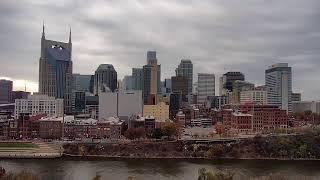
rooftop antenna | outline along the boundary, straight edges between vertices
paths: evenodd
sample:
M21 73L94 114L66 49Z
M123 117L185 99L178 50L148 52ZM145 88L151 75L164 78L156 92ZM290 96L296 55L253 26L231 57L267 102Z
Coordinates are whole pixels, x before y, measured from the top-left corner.
M26 79L25 82L25 90L24 90L26 93Z
M44 21L43 19L43 24L42 31L43 29L42 33L42 37L45 38L45 26Z
M69 24L69 43L71 43L71 26Z

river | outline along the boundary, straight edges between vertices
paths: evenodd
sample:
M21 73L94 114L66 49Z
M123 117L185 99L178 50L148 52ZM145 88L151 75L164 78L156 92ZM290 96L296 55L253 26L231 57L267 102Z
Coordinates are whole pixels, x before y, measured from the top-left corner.
M176 160L85 160L87 161L61 158L62 159L26 159L0 160L0 166L11 172L29 171L39 175L43 180L90 180L98 173L104 180L126 180L130 176L138 180L196 180L199 167L200 168L205 168L208 170L225 170L234 172L236 176L245 179L244 177L249 177L265 176L271 174L279 174L287 176L291 179L300 179L304 176L309 177L306 179L320 179L320 161L295 161L251 160L226 160L212 161L198 160L194 161Z

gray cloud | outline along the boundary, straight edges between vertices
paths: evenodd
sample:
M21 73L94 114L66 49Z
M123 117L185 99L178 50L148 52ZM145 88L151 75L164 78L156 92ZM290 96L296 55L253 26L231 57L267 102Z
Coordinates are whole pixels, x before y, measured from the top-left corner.
M320 64L319 57L320 35L318 19L320 18L320 2L316 0L267 0L228 1L224 0L185 0L151 1L145 0L121 1L94 1L76 0L72 1L14 0L1 0L0 5L0 55L1 69L0 77L10 77L14 79L25 79L29 81L37 82L38 76L38 65L42 20L45 20L46 28L46 38L67 41L69 24L72 28L74 73L92 74L100 63L113 63L120 77L130 73L132 67L138 67L144 65L146 51L151 49L158 50L158 60L162 65L162 79L174 75L174 70L181 58L189 58L194 62L195 72L211 72L220 75L229 70L236 70L244 72L248 80L258 84L264 84L264 70L270 65L277 62L288 62L293 68L293 86L295 91L302 92L305 99L320 99L318 93L320 89L318 82L319 73L318 68Z

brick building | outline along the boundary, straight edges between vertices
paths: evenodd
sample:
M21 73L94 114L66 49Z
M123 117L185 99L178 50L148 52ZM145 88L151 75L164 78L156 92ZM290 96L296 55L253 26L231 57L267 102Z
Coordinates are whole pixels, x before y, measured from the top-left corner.
M238 112L233 112L231 115L231 127L238 130L238 132L248 132L252 131L252 116L253 115L244 113Z
M241 121L241 125L245 130L244 126L251 126L250 129L251 129L255 132L261 132L267 130L273 130L279 128L287 128L288 118L288 116L286 110L281 110L278 106L270 105L254 105L250 104L248 105L241 105L232 107L230 106L225 106L226 109L222 109L223 124L226 126L237 128L238 126L239 125L235 124L237 121L237 117L233 117L237 114L234 114L235 112L236 111L243 114L247 114L249 119L249 115L251 115L251 119L249 123L249 121ZM246 122L248 122L248 124L242 124Z

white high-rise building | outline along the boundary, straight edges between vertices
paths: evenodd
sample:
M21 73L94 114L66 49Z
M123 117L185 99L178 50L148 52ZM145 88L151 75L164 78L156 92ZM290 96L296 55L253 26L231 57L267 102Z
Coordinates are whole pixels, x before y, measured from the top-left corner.
M263 105L267 104L267 92L262 90L250 90L246 91L241 91L240 94L240 104L252 103L255 104Z
M197 102L200 104L202 104L206 102L208 96L215 96L215 76L214 74L202 73L198 73L198 82L197 93L198 91L197 98Z
M35 95L29 95L27 99L16 99L15 102L15 116L16 120L19 117L20 113L28 113L31 115L36 115L45 114L50 117L58 117L63 116L64 111L63 104L63 99L57 99L54 97L50 97L47 95L33 94Z
M288 63L278 63L269 67L265 72L265 83L267 94L267 103L271 105L276 105L280 107L282 109L287 111L288 112L292 112L292 102L291 98L292 92L292 74L291 67L288 67Z
M127 118L133 115L142 115L143 111L143 102L142 91L138 90L134 91L133 89L133 91L129 91L109 92L103 92L99 94L99 119L101 120L106 119L110 117L114 117Z

